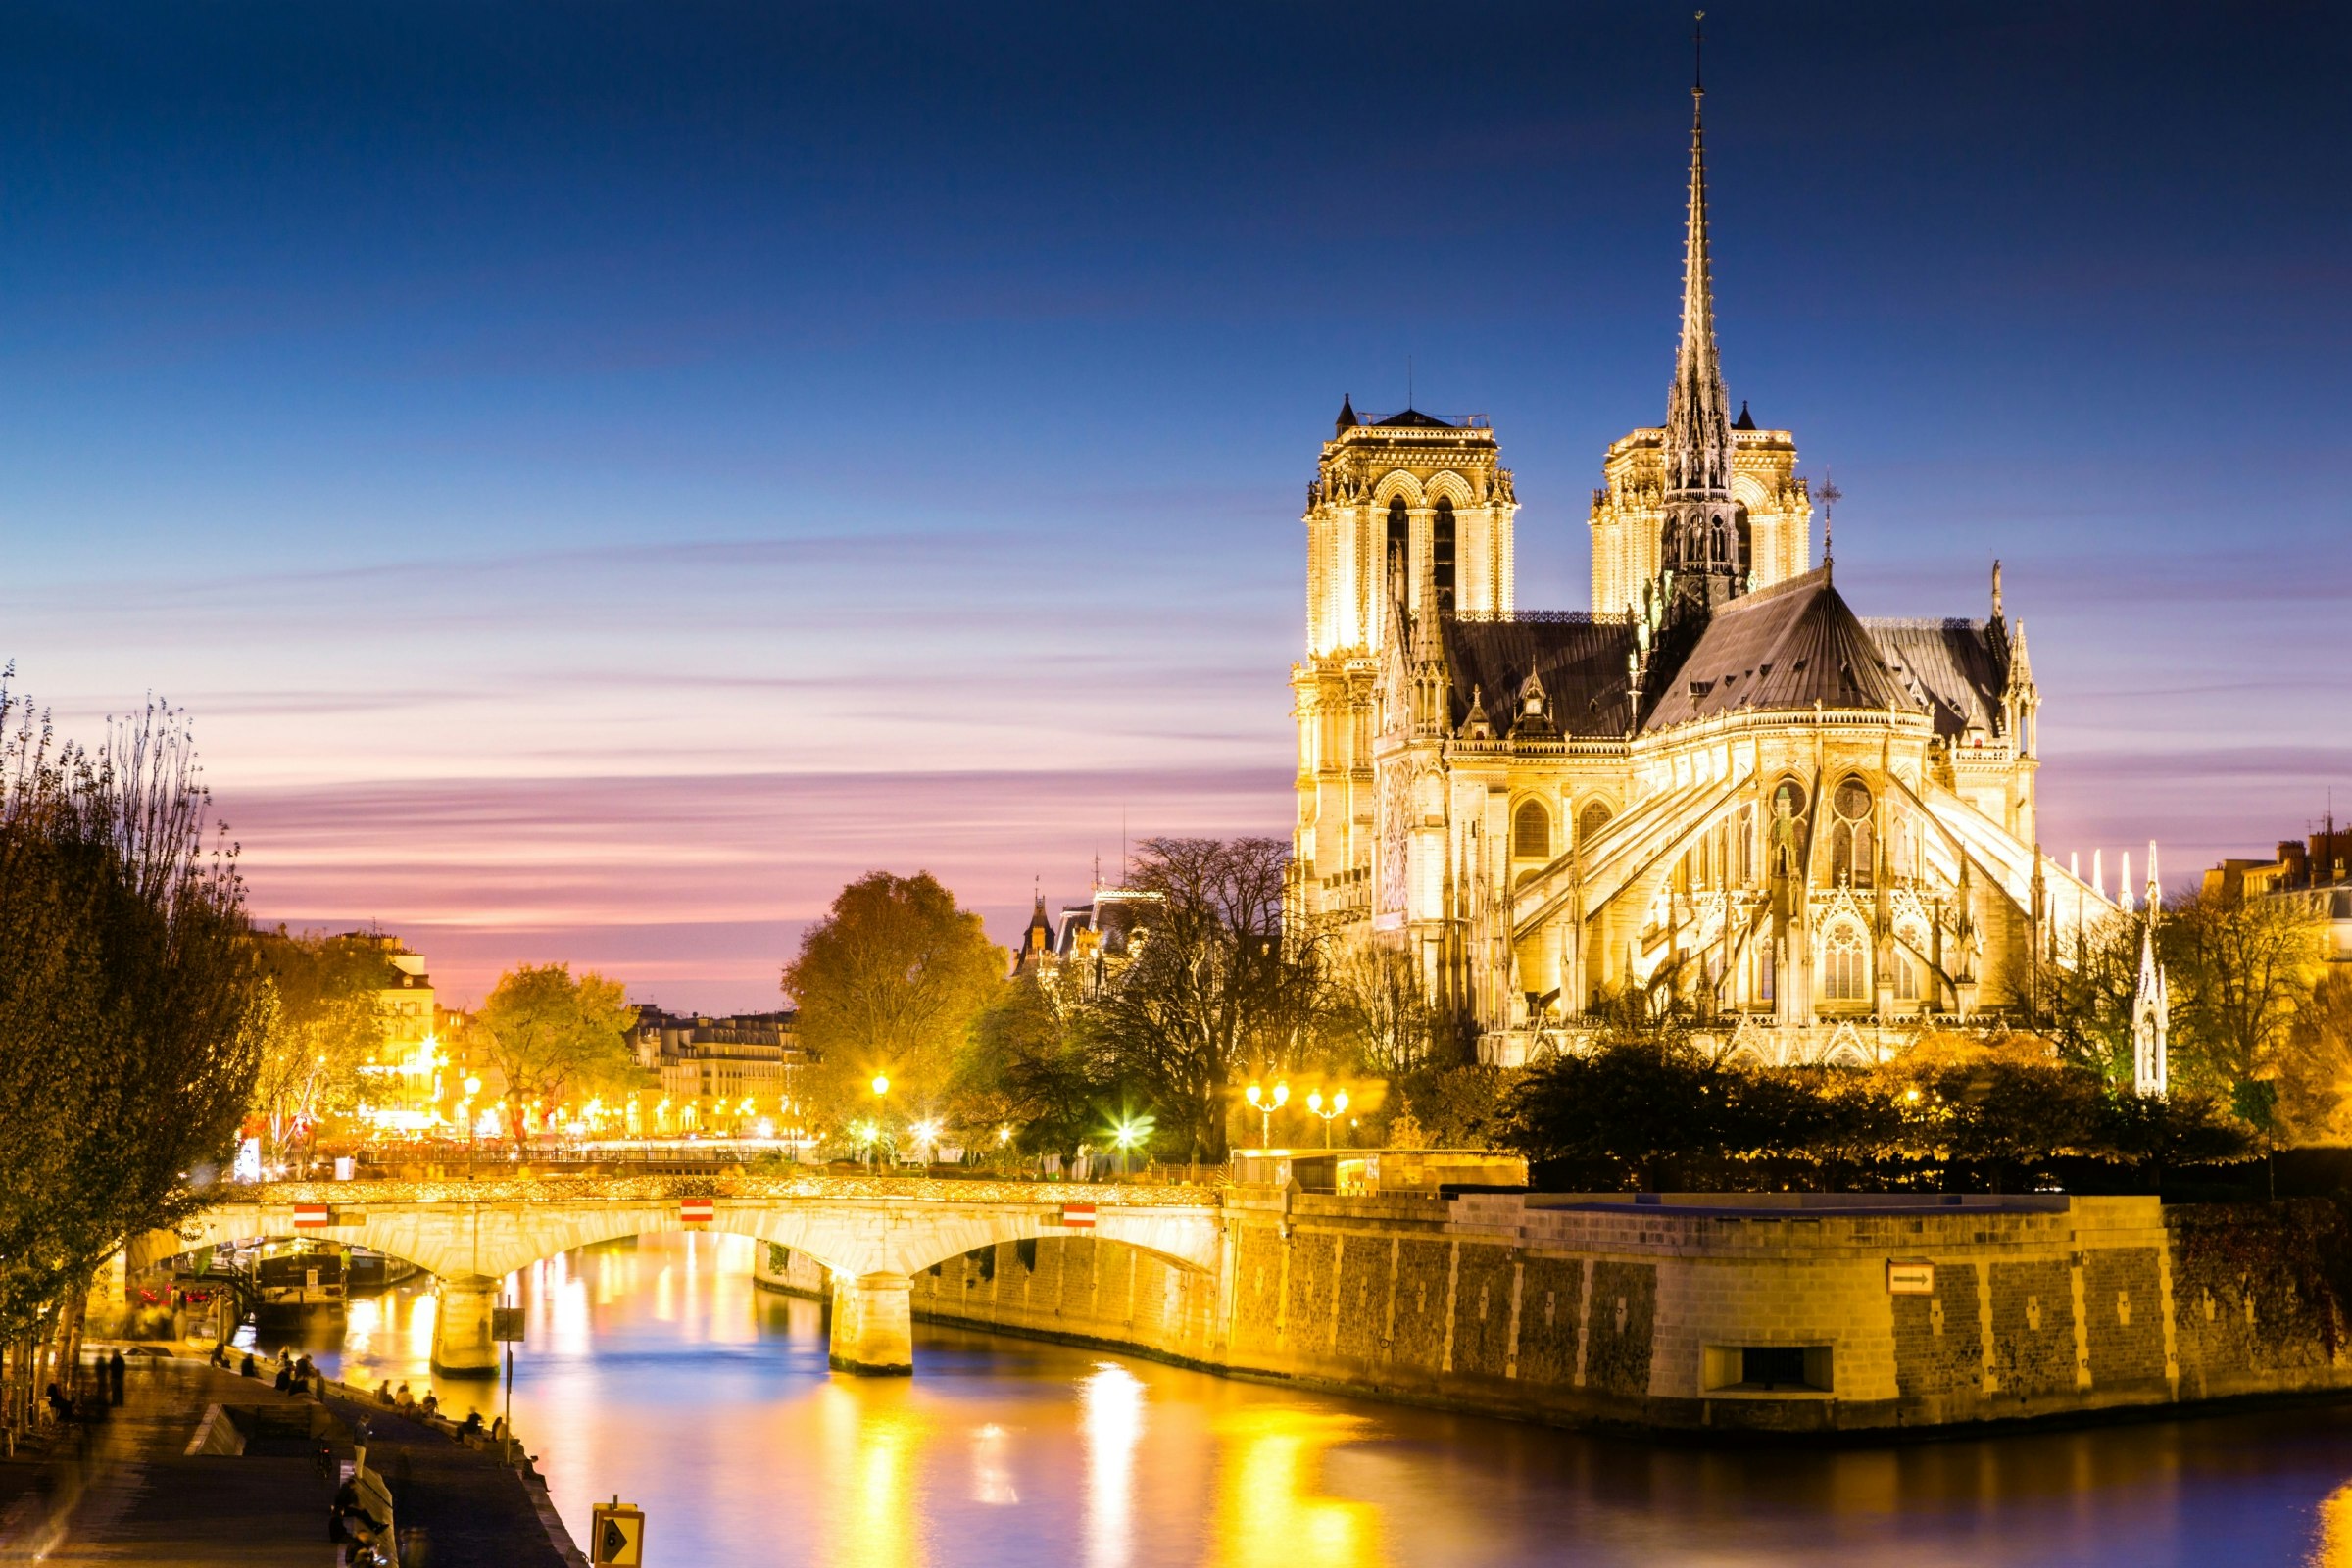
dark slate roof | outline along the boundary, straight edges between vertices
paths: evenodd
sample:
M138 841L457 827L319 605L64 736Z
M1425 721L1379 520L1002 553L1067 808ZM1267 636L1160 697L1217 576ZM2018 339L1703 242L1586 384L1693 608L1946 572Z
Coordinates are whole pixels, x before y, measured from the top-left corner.
M1747 402L1743 400L1740 413L1733 427L1740 430L1753 430L1757 427L1750 415Z
M1446 429L1458 428L1449 422L1409 408L1405 411L1377 420L1373 427L1405 427Z
M1335 421L1335 436L1358 425L1360 421L1351 404L1351 395L1344 393L1343 406Z
M1568 737L1622 737L1628 728L1627 656L1635 647L1635 629L1629 617L1564 613L1538 613L1521 616L1448 615L1442 622L1452 684L1450 719L1457 729L1468 716L1475 689L1483 692L1487 712L1497 733L1507 733L1519 716L1518 692L1532 670L1542 682L1554 724Z
M1922 707L1888 670L1877 643L1832 585L1829 569L1823 567L1733 601L1716 610L1683 666L1662 682L1643 728L1653 731L1735 710L1825 709L1882 710Z
M1956 737L1973 725L1990 733L1997 732L2006 663L2001 636L1985 622L1957 619L1936 620L1866 619L1863 623L1881 650L1891 673L1933 716L1936 733Z

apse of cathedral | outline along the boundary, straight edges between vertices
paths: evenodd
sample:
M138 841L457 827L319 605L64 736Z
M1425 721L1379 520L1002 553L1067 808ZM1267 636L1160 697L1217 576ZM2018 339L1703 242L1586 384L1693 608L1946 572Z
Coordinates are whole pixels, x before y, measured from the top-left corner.
M1516 493L1486 419L1360 414L1345 399L1307 496L1307 651L1293 672L1299 742L1294 870L1298 913L1345 941L1392 945L1411 954L1434 1004L1476 1025L1484 1058L1507 1064L1572 1040L1596 997L1632 989L1683 1002L1735 1049L1770 1062L1881 1059L1929 1024L2022 1012L2035 956L2117 907L2038 848L2035 819L2037 695L2022 624L2005 616L1995 562L1983 616L1910 621L1858 616L1814 553L1814 507L1791 435L1732 412L1715 339L1700 93L1694 88L1680 334L1663 425L1634 430L1608 447L1590 514L1592 605L1583 612L1521 611L1514 596Z

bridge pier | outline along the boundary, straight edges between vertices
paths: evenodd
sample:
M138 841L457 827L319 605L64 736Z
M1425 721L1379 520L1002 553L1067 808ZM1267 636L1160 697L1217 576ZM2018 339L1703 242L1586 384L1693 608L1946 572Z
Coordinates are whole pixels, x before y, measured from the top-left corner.
M829 1365L835 1369L867 1376L910 1375L913 1369L911 1351L910 1277L902 1273L879 1271L855 1275L835 1273L830 1320Z
M498 1347L492 1338L492 1309L498 1298L502 1281L484 1275L454 1275L441 1279L431 1361L434 1371L448 1376L496 1376L499 1360Z

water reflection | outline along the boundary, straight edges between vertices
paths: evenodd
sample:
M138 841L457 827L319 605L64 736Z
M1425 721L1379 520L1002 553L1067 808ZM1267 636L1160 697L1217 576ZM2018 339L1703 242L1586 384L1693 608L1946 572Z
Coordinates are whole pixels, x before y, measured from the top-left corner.
M1380 1561L1376 1511L1371 1503L1329 1496L1323 1491L1326 1454L1336 1446L1362 1439L1369 1424L1362 1417L1290 1406L1260 1406L1237 1412L1220 1424L1226 1470L1220 1481L1218 1561L1239 1567L1279 1561L1299 1568L1355 1568Z
M1125 1568L1130 1560L1132 1526L1131 1507L1137 1447L1144 1432L1144 1387L1122 1363L1100 1362L1079 1386L1080 1423L1088 1457L1088 1476L1086 1540L1088 1568Z
M2352 1568L2352 1412L2321 1408L1907 1447L1828 1452L1669 1446L1332 1398L1034 1343L918 1328L915 1380L857 1380L828 1373L821 1306L753 1289L751 1244L736 1238L666 1236L590 1249L538 1264L508 1283L527 1308L514 1395L515 1417L576 1537L592 1501L618 1492L649 1509L648 1563L664 1568L836 1564L989 1568L993 1565L1434 1565L1731 1563L1959 1565L2304 1563ZM428 1368L435 1305L431 1293L406 1288L353 1306L311 1348L352 1379L436 1387L452 1413L497 1408L495 1383L438 1381Z

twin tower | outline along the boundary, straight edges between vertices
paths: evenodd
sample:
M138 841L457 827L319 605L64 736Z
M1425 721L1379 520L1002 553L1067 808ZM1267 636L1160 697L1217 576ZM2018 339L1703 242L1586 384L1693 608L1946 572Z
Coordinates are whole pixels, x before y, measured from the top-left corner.
M1812 566L1811 503L1789 431L1758 428L1743 404L1735 417L1724 385L1715 336L1702 130L1694 92L1680 335L1664 425L1636 429L1608 446L1590 513L1592 613L1638 614L1659 598L1713 606L1801 573ZM1492 426L1482 416L1441 417L1411 409L1388 416L1360 414L1344 398L1333 438L1325 443L1304 514L1308 535L1307 652L1310 663L1371 655L1380 648L1387 599L1396 595L1415 613L1425 592L1435 591L1440 612L1484 615L1515 612L1515 492Z

